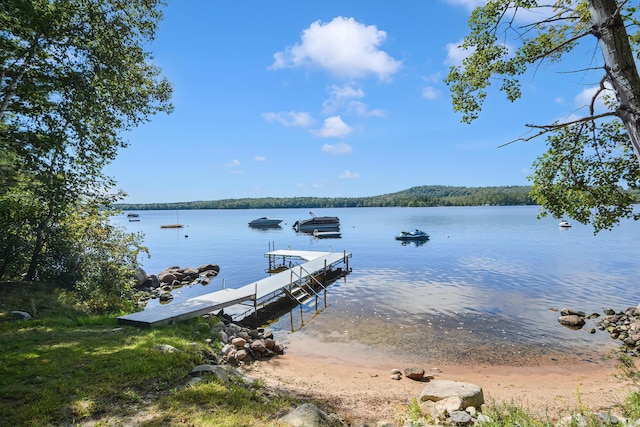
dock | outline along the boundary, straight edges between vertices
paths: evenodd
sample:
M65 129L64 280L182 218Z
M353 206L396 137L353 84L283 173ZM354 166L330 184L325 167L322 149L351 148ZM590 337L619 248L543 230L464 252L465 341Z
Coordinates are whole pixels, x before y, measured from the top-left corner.
M345 252L330 252L283 250L275 250L266 253L265 257L269 258L269 271L275 273L265 278L235 289L222 289L183 301L160 306L118 317L118 323L146 328L171 324L206 314L214 313L225 308L242 304L249 305L254 313L259 308L278 298L290 298L299 304L304 304L317 295L317 285L322 286L322 278L327 276L342 264L346 267L344 271L349 271L348 263L351 253Z

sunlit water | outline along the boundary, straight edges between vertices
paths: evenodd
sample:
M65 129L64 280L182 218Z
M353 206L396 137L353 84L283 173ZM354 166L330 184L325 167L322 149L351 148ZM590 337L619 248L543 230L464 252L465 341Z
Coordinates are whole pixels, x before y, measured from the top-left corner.
M114 220L129 230L143 232L152 257L143 260L143 268L150 274L156 274L168 266L195 267L207 263L218 263L222 271L208 286L196 286L175 291L175 301L227 287L240 287L266 276L267 260L264 255L271 246L280 249L348 251L354 255L349 261L352 273L329 287L327 307L317 316L314 308L294 309L271 326L281 340L293 345L305 342L354 344L358 343L380 354L388 352L398 356L454 362L521 363L568 354L585 359L597 357L614 344L605 332L592 333L567 329L557 322L558 313L551 309L567 307L601 314L604 308L624 309L640 302L638 245L640 234L640 223L625 221L613 231L593 235L593 228L575 223L571 229L561 229L556 218L537 219L538 207L520 207L384 208L314 209L315 215L335 215L341 219L341 239L318 239L294 232L290 227L296 220L308 218L308 209L248 210L140 211L140 222L129 222L124 214ZM423 245L403 244L393 239L398 232L417 228L428 232L432 238ZM247 222L262 215L284 218L281 229L260 230L248 227ZM161 224L184 223L182 229L160 229Z

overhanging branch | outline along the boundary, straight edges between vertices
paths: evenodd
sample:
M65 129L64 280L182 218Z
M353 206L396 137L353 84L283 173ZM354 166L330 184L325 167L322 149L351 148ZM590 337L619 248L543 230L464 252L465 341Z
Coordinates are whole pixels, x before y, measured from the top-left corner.
M550 125L542 125L526 124L527 127L537 129L541 129L541 131L531 136L518 138L503 144L499 145L498 148L501 148L519 141L527 142L545 134L560 129L580 123L584 123L596 120L601 118L615 116L617 115L613 112L608 112L598 115L594 115L587 117L563 123L558 123Z

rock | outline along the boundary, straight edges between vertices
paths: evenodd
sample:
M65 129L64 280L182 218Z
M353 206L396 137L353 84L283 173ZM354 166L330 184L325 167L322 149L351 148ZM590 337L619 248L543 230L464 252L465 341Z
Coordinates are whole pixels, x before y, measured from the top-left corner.
M404 369L404 375L408 378L415 380L422 380L424 379L425 371L424 369L413 367L409 368Z
M198 273L203 273L209 271L215 272L215 274L219 274L220 268L218 264L204 264L197 268Z
M30 314L24 311L15 310L17 311L11 311L11 316L15 319L21 321L28 321L32 318Z
M242 348L247 342L245 339L238 337L231 339L231 344L238 348Z
M229 382L229 377L227 371L221 366L215 365L205 364L203 365L199 365L195 367L190 371L190 375L197 376L202 374L207 373L214 375L220 379L225 382Z
M392 369L390 372L390 374L394 375L395 374L400 374L401 376L402 372L400 369Z
M450 413L450 418L449 416L450 423L456 426L462 426L472 424L473 420L471 415L464 411L455 411Z
M183 275L183 279L186 278L190 280L194 280L198 279L200 275L198 270L191 268L186 268L182 270Z
M585 323L584 318L578 315L572 314L568 315L563 315L558 318L558 322L564 326L578 329L582 327Z
M248 352L244 349L239 349L235 354L235 359L238 361L245 361L249 356Z
M563 308L560 312L561 316L576 315L581 317L585 317L586 316L585 312L575 310L567 308Z
M171 284L178 279L176 277L172 272L166 271L162 271L158 276L159 281L162 283L167 284Z
M155 345L153 348L156 350L166 353L171 353L178 352L180 351L176 348L170 345L164 344L158 344L160 345Z
M161 293L159 298L161 302L165 302L170 301L175 297L169 292L165 292Z
M301 405L279 419L279 421L287 425L295 427L333 427L341 425L336 420L332 420L327 414L314 405L309 403L306 403Z
M223 321L219 321L212 326L211 327L209 331L210 334L215 336L216 335L220 332L225 330L226 326Z
M435 407L439 416L443 416L446 414L451 414L452 412L461 410L462 406L462 399L457 396L453 396L455 397L450 397L440 400L436 402Z
M147 275L145 271L142 268L138 267L135 274L134 273L134 278L136 282L136 287L142 286L145 282L147 279Z
M395 380L400 380L402 379L402 375L398 373L396 374L394 374L390 375L390 379Z
M250 349L258 353L263 353L265 352L267 348L264 340L260 339L258 339L251 342Z
M461 407L473 406L479 408L484 402L484 398L482 388L476 385L468 383L446 380L436 380L430 382L425 386L420 395L420 401L432 400L436 402L451 397L459 397L461 400Z

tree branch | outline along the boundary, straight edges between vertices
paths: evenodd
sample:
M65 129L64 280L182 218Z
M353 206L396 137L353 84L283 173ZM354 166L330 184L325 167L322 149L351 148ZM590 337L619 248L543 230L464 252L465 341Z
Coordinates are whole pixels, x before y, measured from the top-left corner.
M575 124L584 123L596 120L602 118L607 117L616 116L616 112L608 112L593 116L595 115L575 120L568 122L549 125L541 125L527 124L524 126L531 128L538 129L542 129L541 131L529 137L524 137L518 138L503 144L499 145L498 148L501 148L519 141L527 142L547 133L566 127L571 126Z

